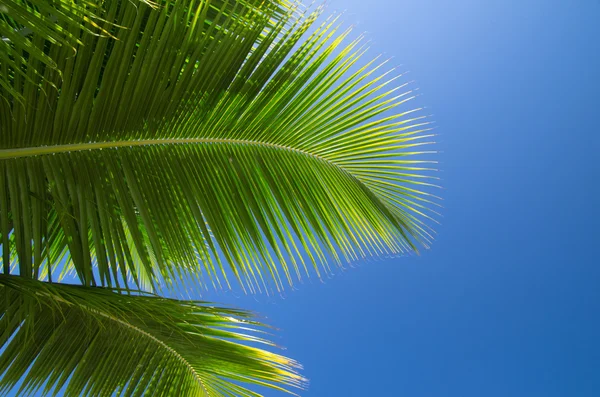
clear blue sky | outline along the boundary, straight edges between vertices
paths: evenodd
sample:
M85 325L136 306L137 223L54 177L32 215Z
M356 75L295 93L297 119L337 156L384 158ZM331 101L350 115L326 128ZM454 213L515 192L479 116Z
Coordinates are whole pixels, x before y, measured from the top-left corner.
M392 56L409 71L424 95L419 99L435 116L440 137L445 205L437 243L421 256L362 263L324 283L304 284L281 297L233 297L234 293L209 295L204 298L256 310L280 329L276 340L289 348L285 353L301 361L311 382L305 397L347 396L500 396L600 396L600 264L596 250L599 238L600 127L600 0L502 0L369 0L331 0L328 11L347 9L344 20L357 25L357 31L368 31L375 56L379 52Z

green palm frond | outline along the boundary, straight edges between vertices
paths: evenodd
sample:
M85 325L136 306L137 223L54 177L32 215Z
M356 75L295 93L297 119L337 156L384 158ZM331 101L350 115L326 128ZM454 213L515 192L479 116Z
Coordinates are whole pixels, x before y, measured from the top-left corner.
M293 3L270 1L163 1L154 7L123 0L108 0L98 18L107 21L91 34L80 28L76 54L47 40L30 39L57 62L62 78L37 61L22 69L30 78L24 79L17 73L2 73L5 98L17 90L24 105L13 97L0 108L0 229L5 274L16 254L20 274L37 278L52 272L65 254L83 284L125 287L129 277L146 286L192 279L203 285L229 285L228 274L234 274L246 291L278 289L311 273L330 272L328 261L340 264L370 255L409 252L431 240L429 224L437 199L430 191L432 177L427 145L432 144L429 121L415 109L400 110L415 94L406 84L397 86L391 72L382 73L385 63L375 61L356 67L365 50L360 38L343 45L349 31L339 32L337 19L329 19L301 41L321 10L309 11ZM99 34L113 26L125 26L113 29L114 38Z
M293 361L253 346L257 343L270 344L250 331L260 327L246 312L215 308L200 303L165 299L139 292L181 287L229 287L234 277L246 292L281 290L299 278L331 272L330 261L336 265L372 255L405 253L430 244L436 205L431 125L420 109L407 106L416 95L407 83L402 85L383 60L361 61L367 49L361 37L352 41L335 17L313 27L321 12L288 0L0 0L0 269L0 346L0 391L66 390L67 395L155 394L164 395L259 396L242 384L283 388L303 386ZM49 284L72 270L83 286Z
M56 53L45 51L44 46L46 41L57 47L64 47L75 55L75 46L83 44L80 38L80 29L89 34L97 34L105 36L112 36L111 32L118 26L111 26L108 21L99 17L103 12L102 2L97 1L47 0L0 0L0 64L5 78L0 79L1 94L5 100L11 97L22 100L23 96L19 89L7 83L7 76L19 74L21 79L27 80L33 83L37 79L31 74L36 72L26 66L34 64L60 75L61 71L58 67L55 57ZM152 6L154 2L147 0L134 0ZM50 79L45 82L55 87Z
M261 325L253 321L247 312L213 307L204 303L175 301L158 297L120 294L107 289L45 283L20 277L0 275L0 345L3 351L0 361L0 371L3 375L0 391L3 395L11 390L23 395L40 390L52 393L60 391L66 396L94 396L105 395L136 396L147 394L177 396L258 396L243 385L248 384L277 388L301 386L304 381L295 371L296 363L284 357L250 345L272 345L255 333Z

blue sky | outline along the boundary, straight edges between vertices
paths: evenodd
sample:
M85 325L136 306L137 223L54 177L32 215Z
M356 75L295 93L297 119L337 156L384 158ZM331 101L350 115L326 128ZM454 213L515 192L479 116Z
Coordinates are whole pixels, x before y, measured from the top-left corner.
M357 263L355 267L321 283L299 285L297 290L280 297L246 297L230 292L210 295L208 299L258 311L280 329L275 340L288 348L285 353L302 362L311 383L305 396L487 396L600 396L600 261L595 260L599 217L598 196L600 133L597 120L600 88L600 1L592 0L467 1L417 0L387 1L331 0L327 10L346 10L344 21L357 24L357 31L367 31L372 43L372 56L383 52L408 71L424 95L418 101L428 106L438 125L445 210L435 245L420 256Z

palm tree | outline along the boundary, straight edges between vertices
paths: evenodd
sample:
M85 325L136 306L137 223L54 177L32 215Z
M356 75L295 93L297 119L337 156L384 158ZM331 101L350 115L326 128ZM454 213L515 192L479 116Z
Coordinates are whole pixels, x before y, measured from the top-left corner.
M391 71L383 73L385 62L357 63L366 50L361 38L342 44L350 31L340 31L337 17L313 26L321 11L285 0L0 0L0 244L2 273L0 277L0 392L49 392L75 396L88 395L259 396L251 387L266 386L286 391L305 385L296 362L270 351L273 345L262 336L265 328L246 311L215 307L207 302L169 299L237 284L248 293L279 291L299 279L330 273L332 266L372 255L409 252L431 241L429 221L436 196L428 193L432 169L420 146L429 144L429 122L415 109L398 111L414 94L406 85L395 86ZM62 283L70 274L79 286Z

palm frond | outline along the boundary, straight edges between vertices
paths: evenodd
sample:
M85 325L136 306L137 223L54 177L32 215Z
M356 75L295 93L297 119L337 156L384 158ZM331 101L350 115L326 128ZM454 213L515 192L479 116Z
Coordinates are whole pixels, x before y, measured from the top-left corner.
M0 0L0 69L4 76L0 79L1 95L0 99L8 100L12 99L23 100L23 94L6 80L18 78L34 83L37 79L37 69L47 68L50 73L61 74L56 61L57 52L48 51L44 48L47 42L56 47L61 47L75 55L76 46L83 44L80 38L80 29L89 34L96 34L106 36L112 36L111 31L118 28L99 16L103 13L103 2L96 0L81 1L77 2L70 0ZM155 6L151 0L135 0L151 6ZM45 82L54 87L51 79Z
M150 391L154 395L191 396L259 396L243 385L250 384L281 389L301 386L304 381L295 371L297 364L291 360L251 345L273 345L255 333L262 326L251 319L248 312L212 307L205 303L176 301L152 296L121 294L107 289L45 283L20 277L0 275L0 371L3 375L0 385L0 394L15 390L19 396L39 391L54 393L60 391L66 396L94 396L103 395L138 396Z
M3 81L21 94L25 107L12 100L0 112L0 231L5 274L15 254L18 258L19 274L38 278L55 270L60 256L65 252L84 285L126 286L129 276L139 285L170 283L191 278L203 285L229 285L228 275L234 274L246 291L279 289L309 274L329 272L329 259L339 265L365 256L412 251L431 240L430 222L437 199L430 191L434 184L427 145L432 144L429 121L416 109L404 108L416 94L405 84L398 85L392 71L384 72L386 63L375 60L361 67L356 66L366 50L360 38L343 45L349 31L340 32L338 20L332 17L305 37L321 10L308 11L292 3L254 1L162 1L155 8L127 1L109 0L99 18L128 29L116 29L113 38L81 31L76 56L46 41L44 51L54 54L62 80L43 69L31 74L35 84L16 75Z

